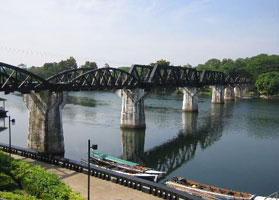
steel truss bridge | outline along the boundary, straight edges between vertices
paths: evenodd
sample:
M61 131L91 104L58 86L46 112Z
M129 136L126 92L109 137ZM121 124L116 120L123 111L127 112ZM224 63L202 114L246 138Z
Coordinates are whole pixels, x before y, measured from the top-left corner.
M221 72L204 70L205 71L199 71L193 68L189 68L177 66L165 66L155 65L154 67L149 65L133 65L129 72L120 69L112 68L100 68L96 69L86 68L80 68L64 71L46 79L39 76L24 69L0 62L0 91L4 91L6 94L17 91L23 93L28 93L32 91L38 92L44 90L49 90L54 92L69 91L85 91L106 90L129 89L134 89L138 88L147 90L148 91L154 88L179 87L201 87L213 85L229 85L248 84L254 82L250 79L225 77L225 74Z

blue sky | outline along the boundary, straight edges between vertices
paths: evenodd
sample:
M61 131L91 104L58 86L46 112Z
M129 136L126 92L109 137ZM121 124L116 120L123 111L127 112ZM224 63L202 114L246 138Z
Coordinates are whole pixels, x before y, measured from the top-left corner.
M136 63L141 64L148 64L159 59L165 59L176 65L190 64L195 65L206 62L209 58L216 58L220 59L227 58L250 57L261 53L274 54L279 54L279 0L47 0L8 0L0 0L1 5L0 10L0 61L15 65L22 63L29 65L41 66L44 62L58 62L71 56L75 57L81 66L86 60L95 61L100 67L107 63L114 67L129 66Z

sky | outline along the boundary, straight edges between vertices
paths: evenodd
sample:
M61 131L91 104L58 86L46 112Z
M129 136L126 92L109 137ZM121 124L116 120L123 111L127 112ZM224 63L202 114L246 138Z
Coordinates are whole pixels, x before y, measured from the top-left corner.
M111 67L130 66L134 64L147 64L162 59L170 61L172 65L181 65L190 64L195 66L212 58L222 59L227 58L251 57L261 53L272 54L279 54L279 0L23 0L0 0L0 62L16 65L23 63L29 66L41 66L47 62L58 62L73 56L81 66L85 61L95 61L100 68L107 62Z

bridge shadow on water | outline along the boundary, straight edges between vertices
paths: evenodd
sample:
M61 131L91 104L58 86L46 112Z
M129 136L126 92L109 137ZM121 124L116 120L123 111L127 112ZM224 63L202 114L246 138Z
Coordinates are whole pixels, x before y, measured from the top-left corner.
M211 108L206 117L201 118L198 113L188 113L186 112L182 113L182 126L177 133L176 137L173 138L160 145L146 151L144 151L145 134L145 130L121 129L122 141L122 158L139 163L146 166L159 170L168 172L159 180L161 180L194 158L199 145L201 149L205 149L212 145L222 137L224 124L225 124L226 117L230 117L234 103L235 102L228 102L225 104L211 104Z

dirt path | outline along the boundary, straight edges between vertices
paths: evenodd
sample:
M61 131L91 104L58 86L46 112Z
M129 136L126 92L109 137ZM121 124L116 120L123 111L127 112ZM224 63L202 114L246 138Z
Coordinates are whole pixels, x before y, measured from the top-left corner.
M90 186L91 184L90 190L91 190L90 194L91 200L158 200L162 198L155 197L151 195L143 193L143 192L128 188L111 182L96 178L91 176L90 179ZM22 160L31 164L39 165L45 169L49 172L58 175L61 180L66 184L70 186L74 191L78 192L87 199L87 174L80 173L53 165L41 162L27 158L16 155L13 155L14 158Z

